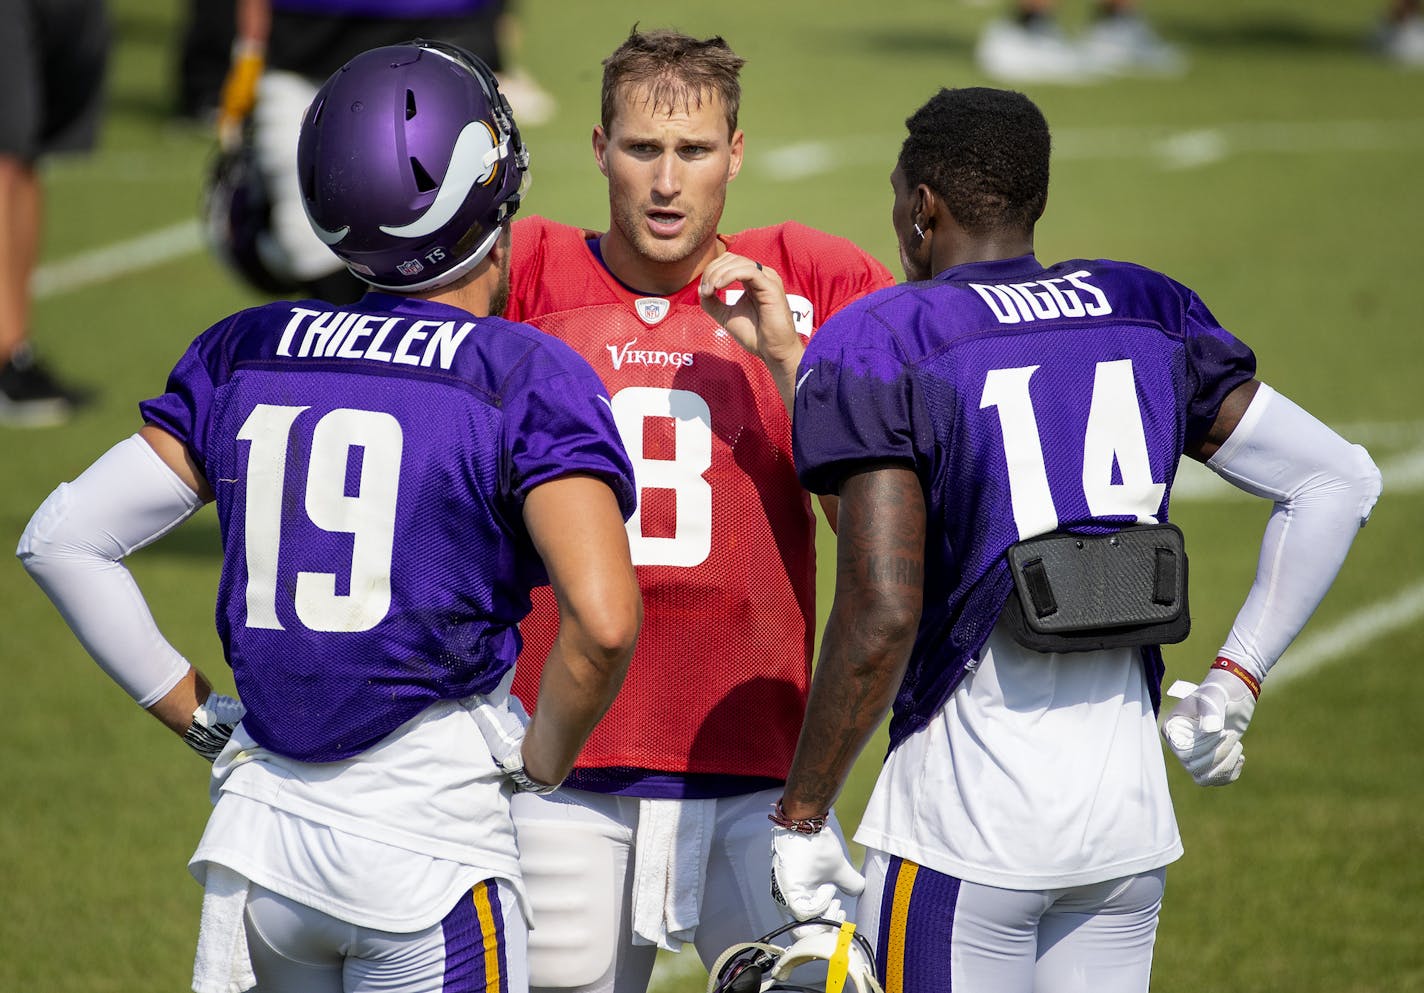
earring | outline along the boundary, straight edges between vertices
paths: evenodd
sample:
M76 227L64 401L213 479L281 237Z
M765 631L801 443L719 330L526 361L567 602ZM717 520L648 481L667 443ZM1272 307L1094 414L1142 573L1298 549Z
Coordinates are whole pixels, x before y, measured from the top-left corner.
M914 223L913 226L915 232L920 239L923 240L925 235L924 231L918 223Z

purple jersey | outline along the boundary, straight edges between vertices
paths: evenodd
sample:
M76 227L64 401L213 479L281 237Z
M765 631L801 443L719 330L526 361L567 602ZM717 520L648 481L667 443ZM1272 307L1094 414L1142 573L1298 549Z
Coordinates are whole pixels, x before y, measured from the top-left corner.
M1022 538L1057 530L1099 534L1132 523L1164 522L1177 463L1186 446L1204 437L1226 395L1255 374L1254 354L1219 325L1195 293L1157 272L1124 262L1072 260L1045 269L1032 256L957 266L930 280L879 291L837 313L813 338L801 363L794 421L794 452L800 478L812 492L834 492L847 471L870 460L912 465L924 485L928 511L923 614L909 668L896 700L890 731L892 748L937 713L987 638L1012 588L1004 552ZM1154 704L1160 703L1161 654L1156 647L1143 650Z
M163 395L140 404L143 417L186 443L216 495L224 554L217 606L217 627L247 713L244 724L259 744L298 760L333 761L362 752L435 701L491 691L513 665L520 647L517 625L530 608L529 589L548 580L522 520L522 501L533 487L572 472L594 473L614 489L625 517L636 505L632 473L601 381L571 348L526 326L412 298L373 293L344 310L317 301L281 302L241 312L204 331L179 361Z

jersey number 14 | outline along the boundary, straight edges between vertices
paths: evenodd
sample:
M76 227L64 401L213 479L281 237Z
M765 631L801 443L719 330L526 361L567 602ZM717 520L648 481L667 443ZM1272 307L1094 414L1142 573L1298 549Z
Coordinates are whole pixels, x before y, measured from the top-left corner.
M1131 360L1123 359L1097 363L1083 447L1081 483L1088 508L1093 517L1134 516L1139 523L1155 523L1166 483L1154 482ZM1039 430L1029 390L1030 380L1040 365L990 370L985 381L979 409L996 408L1001 430L1014 519L1020 539L1055 531L1060 521L1049 484ZM1114 482L1114 464L1120 481Z

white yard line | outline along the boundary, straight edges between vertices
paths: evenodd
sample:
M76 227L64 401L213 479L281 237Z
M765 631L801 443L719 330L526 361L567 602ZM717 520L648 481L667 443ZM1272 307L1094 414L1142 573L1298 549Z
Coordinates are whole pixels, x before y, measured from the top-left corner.
M1283 685L1348 656L1361 656L1369 651L1373 642L1414 625L1424 616L1424 580L1419 580L1386 601L1355 610L1327 627L1313 633L1309 631L1287 651L1271 670L1263 688Z
M1234 122L1189 129L1175 129L1163 126L1113 127L1060 127L1053 130L1055 160L1154 159L1165 169L1187 169L1211 164L1233 155L1249 153L1312 154L1321 152L1384 151L1424 147L1424 119L1298 122ZM888 162L904 136L886 133L793 143L753 155L749 163L758 172L776 181L793 181L851 166Z
M1301 637L1273 666L1263 687L1279 688L1330 663L1367 652L1374 641L1414 625L1424 616L1424 580L1419 580L1389 600L1353 611L1329 626ZM1180 699L1196 689L1197 684L1179 679L1166 689L1166 695Z
M1193 168L1236 154L1255 151L1302 154L1326 151L1381 151L1424 147L1424 120L1403 120L1228 123L1183 131L1160 126L1055 128L1055 159L1093 159L1154 158L1166 169ZM31 283L37 300L52 297L150 268L199 251L204 246L201 224L195 218L39 267ZM795 181L849 167L885 162L903 136L886 134L853 136L776 145L752 156L753 169L774 181ZM581 169L589 167L580 145L580 153L543 158L544 162L565 161Z
M182 222L116 243L43 265L35 272L31 285L36 300L58 296L163 264L196 252L204 246L201 224L195 219Z

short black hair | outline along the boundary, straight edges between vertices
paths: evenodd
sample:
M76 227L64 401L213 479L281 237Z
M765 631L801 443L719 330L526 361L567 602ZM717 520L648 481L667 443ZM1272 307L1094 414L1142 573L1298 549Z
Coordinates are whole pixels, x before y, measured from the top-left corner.
M1002 228L1031 230L1046 206L1049 176L1050 136L1047 123L1038 107L1021 92L984 87L942 89L905 121L909 132L900 151L899 164L909 189L923 183L941 196L958 223L971 234Z

